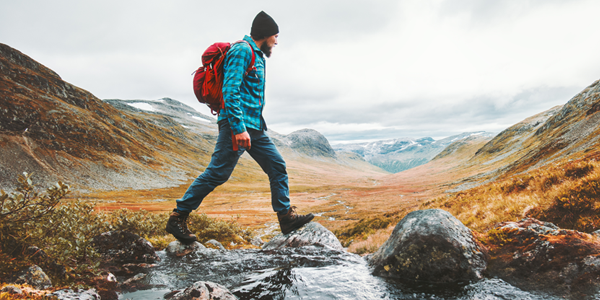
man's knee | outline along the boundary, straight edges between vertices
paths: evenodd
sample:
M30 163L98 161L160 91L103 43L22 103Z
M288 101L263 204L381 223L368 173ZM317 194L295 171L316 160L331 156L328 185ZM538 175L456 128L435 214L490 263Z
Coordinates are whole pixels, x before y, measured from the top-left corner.
M207 168L200 176L201 179L207 182L212 185L216 186L224 184L229 179L232 172L230 172L227 170L221 170L217 169Z

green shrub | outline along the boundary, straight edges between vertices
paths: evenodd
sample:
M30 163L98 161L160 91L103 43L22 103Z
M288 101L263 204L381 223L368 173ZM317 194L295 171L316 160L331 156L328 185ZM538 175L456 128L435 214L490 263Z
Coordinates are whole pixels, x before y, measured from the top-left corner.
M31 239L30 232L27 230L32 227L37 223L41 222L44 217L52 212L61 199L69 192L69 186L59 182L54 186L50 187L43 193L39 193L37 186L33 185L30 174L24 173L18 176L18 187L14 193L6 194L4 190L0 190L0 242L1 248L4 253L13 254L17 251L21 250Z
M26 247L32 245L38 246L59 264L65 267L70 278L52 278L64 284L74 280L79 282L89 275L93 277L97 272L101 260L91 243L93 237L110 230L124 230L140 235L153 243L157 249L164 249L174 238L165 232L164 228L168 217L167 213L155 214L144 210L134 211L125 208L110 212L96 212L94 204L78 200L60 201L69 191L69 186L60 182L41 193L31 180L31 175L25 173L18 178L16 191L8 194L0 189L0 262L0 280L32 264L24 253ZM227 246L232 242L244 243L252 239L252 232L244 229L234 220L226 221L210 218L204 214L190 214L190 228L199 238L200 243L214 239Z
M54 258L61 264L76 270L84 270L97 267L99 263L98 256L91 243L93 237L109 230L109 226L104 215L94 213L94 205L80 200L75 200L63 204L56 208L54 212L46 217L43 223L39 224L30 230L33 237L38 241L37 245L42 248L49 255Z
M244 230L239 224L232 219L228 221L211 218L204 214L190 214L188 220L189 224L188 227L198 238L199 242L203 243L209 240L214 239L226 246L231 242L237 243L245 241L250 241L253 236L252 232L248 230Z
M169 215L166 213L157 214L142 210L135 211L125 208L117 210L103 213L105 217L110 225L110 230L123 230L131 232L146 238L165 235L165 225Z

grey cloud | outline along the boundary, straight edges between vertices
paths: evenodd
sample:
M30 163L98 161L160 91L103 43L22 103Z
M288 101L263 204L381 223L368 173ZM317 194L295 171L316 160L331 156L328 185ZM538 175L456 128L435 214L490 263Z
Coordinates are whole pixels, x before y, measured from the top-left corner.
M275 8L273 14L274 18L281 18L281 36L289 35L294 37L289 40L290 44L312 42L316 43L314 51L318 51L318 43L349 39L356 39L363 35L373 33L389 24L393 19L398 5L398 1L376 1L378 2L360 0L338 1L329 1L310 0L306 1L298 1L286 3L286 5Z
M362 124L377 123L386 129L367 129L358 132L338 133L323 133L331 140L343 140L367 138L372 139L385 139L403 137L446 136L457 134L467 131L485 130L500 131L531 116L566 102L579 91L576 87L557 87L541 86L526 90L506 98L497 98L487 95L469 98L458 102L447 103L433 99L414 99L408 102L400 103L391 102L377 105L369 105L368 100L361 104L351 103L344 105L319 99L314 101L308 100L296 101L292 104L275 104L277 99L272 100L269 105L274 105L277 112L269 114L267 121L273 124L282 123L289 123L307 127L320 122L324 122L344 124L355 123Z
M546 6L550 6L567 4L571 5L575 2L589 1L587 0L529 0L525 1L521 0L505 0L501 1L489 0L453 0L451 1L443 1L441 6L440 11L443 16L455 16L461 14L467 14L473 24L480 26L496 22L503 22L521 14L540 9Z

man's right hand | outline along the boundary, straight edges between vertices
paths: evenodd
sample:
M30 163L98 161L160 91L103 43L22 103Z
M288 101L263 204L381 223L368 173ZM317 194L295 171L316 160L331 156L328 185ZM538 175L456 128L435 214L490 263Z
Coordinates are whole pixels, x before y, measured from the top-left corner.
M236 142L238 146L238 147L242 147L248 149L252 148L251 147L251 140L250 136L246 130L245 132L238 134L235 135Z

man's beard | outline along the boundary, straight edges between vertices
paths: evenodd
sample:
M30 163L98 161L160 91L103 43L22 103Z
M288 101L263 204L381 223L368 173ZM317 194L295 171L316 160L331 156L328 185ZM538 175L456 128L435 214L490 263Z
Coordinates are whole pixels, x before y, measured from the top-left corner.
M269 58L270 58L272 51L272 49L273 47L267 45L266 41L265 43L262 44L260 48L263 53Z

